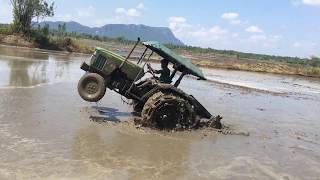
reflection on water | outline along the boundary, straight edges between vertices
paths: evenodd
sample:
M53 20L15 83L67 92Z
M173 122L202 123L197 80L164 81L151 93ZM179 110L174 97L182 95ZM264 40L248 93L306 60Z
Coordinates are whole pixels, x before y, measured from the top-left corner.
M26 48L17 48L4 46L0 46L0 54L4 56L15 57L20 57L32 59L39 59L41 60L48 59L48 53L40 50L36 50L32 49L33 50Z
M122 121L118 118L123 117L127 117L125 118L131 117L132 114L127 112L122 112L117 109L113 108L97 106L93 106L92 108L96 110L99 114L100 115L96 116L91 115L90 118L92 121L100 123L105 122L119 122Z
M85 56L77 56L65 53L49 52L38 50L34 50L19 48L8 47L0 46L0 86L5 87L30 87L47 83L52 83L62 81L66 81L77 80L82 73L79 67L79 63L89 57Z
M10 61L9 63L8 61L8 66L10 70L9 86L27 86L39 84L44 83L46 83L48 80L46 76L46 72L45 70L48 64L44 63L38 63L26 61L20 61L22 62L16 61Z

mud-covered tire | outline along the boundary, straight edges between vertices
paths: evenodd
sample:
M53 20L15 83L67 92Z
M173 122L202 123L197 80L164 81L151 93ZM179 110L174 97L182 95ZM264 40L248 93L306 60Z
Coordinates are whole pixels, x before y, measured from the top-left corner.
M137 113L141 113L142 110L144 106L144 104L139 102L135 100L134 99L132 103L133 111Z
M142 120L141 121L142 126L157 128L163 130L180 130L189 129L195 127L197 124L196 120L196 116L193 108L189 102L181 97L177 95L169 93L158 92L153 95L148 99L143 108L141 115Z
M106 84L105 80L101 75L94 73L87 73L82 76L78 83L78 92L81 97L82 98L86 101L93 102L97 102L102 99L105 94L106 90Z

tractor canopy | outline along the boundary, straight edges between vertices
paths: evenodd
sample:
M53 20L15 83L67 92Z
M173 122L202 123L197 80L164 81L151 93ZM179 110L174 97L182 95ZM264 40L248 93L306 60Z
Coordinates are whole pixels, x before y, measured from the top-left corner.
M158 42L154 41L148 41L141 44L145 45L148 48L155 52L162 57L166 59L172 63L176 65L178 65L183 66L186 71L187 69L187 73L195 76L203 80L207 80L206 79L203 74L203 72L188 59L181 56L177 54L165 46Z

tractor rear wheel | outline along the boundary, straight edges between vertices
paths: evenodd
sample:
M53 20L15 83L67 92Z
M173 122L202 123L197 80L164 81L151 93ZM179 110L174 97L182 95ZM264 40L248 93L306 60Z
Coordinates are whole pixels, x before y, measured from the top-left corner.
M134 100L133 100L132 104L133 108L133 111L137 113L141 113L141 112L143 108L144 104L138 101Z
M162 130L182 130L192 128L197 125L195 113L193 108L189 102L178 95L173 94L169 93L158 92L151 96L147 101L144 106L141 114L142 116L142 125L144 126L161 129Z

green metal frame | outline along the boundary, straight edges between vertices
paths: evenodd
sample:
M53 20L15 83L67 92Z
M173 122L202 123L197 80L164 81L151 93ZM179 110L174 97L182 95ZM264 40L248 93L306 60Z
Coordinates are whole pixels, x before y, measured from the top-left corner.
M138 60L137 65L141 64L145 58L147 54L146 53L149 49L152 51L148 58L149 59L146 59L140 71L133 82L128 90L127 89L126 95L128 95L135 96L135 95L131 93L131 91L135 83L149 61L154 52L158 54L160 56L166 59L178 67L175 68L170 78L173 79L173 78L178 70L182 73L181 74L177 81L175 82L174 87L178 87L182 79L185 75L190 74L195 76L202 80L207 80L204 76L202 71L189 60L175 53L165 46L161 44L158 42L153 41L150 41L146 42L142 42L142 44L146 47L142 54ZM120 70L129 59L132 53L133 53L137 46L140 42L140 38L138 38L138 39L134 46L130 52L125 59L125 61L119 66Z

